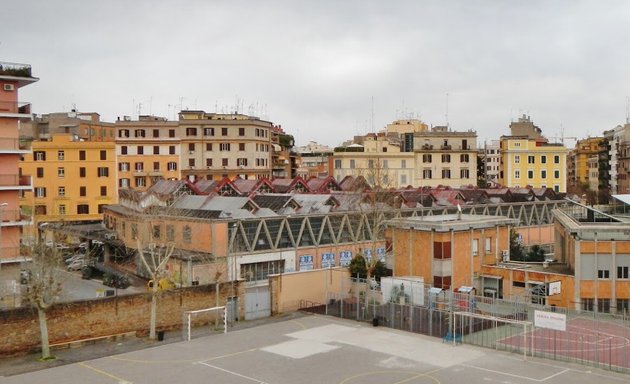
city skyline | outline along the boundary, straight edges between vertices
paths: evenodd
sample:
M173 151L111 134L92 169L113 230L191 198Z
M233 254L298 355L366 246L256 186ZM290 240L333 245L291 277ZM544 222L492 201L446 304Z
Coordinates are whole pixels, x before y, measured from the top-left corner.
M527 113L547 137L570 136L597 136L627 119L630 74L624 66L630 54L621 48L630 35L623 26L630 13L630 5L621 1L599 3L583 1L531 2L521 5L490 1L437 3L404 1L386 5L376 2L276 2L254 3L212 2L148 2L93 4L69 1L40 3L28 1L3 6L10 20L1 27L0 56L2 61L30 63L40 83L24 90L21 98L32 103L36 114L64 111L98 112L106 122L125 115L152 114L174 119L179 108L251 114L281 125L301 145L313 140L333 147L355 135L379 130L394 119L419 118L431 126L448 124L455 131L476 130L480 143L509 133L509 122ZM18 15L29 14L28 24Z

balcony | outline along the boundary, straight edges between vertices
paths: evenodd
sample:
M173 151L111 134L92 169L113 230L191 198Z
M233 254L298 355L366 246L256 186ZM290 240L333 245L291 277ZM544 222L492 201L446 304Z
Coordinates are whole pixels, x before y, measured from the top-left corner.
M27 64L14 63L6 62L0 62L0 76L25 77L32 78L31 66Z
M32 189L32 179L30 175L26 176L21 176L17 174L0 174L0 190L26 189Z
M31 150L32 139L9 137L0 137L0 153L17 153L21 154L24 153L29 153Z
M31 103L26 102L0 101L0 117L9 117L25 119L32 119L31 108Z
M31 216L26 214L19 210L14 210L0 209L0 226L4 227L15 226L28 225L31 221Z

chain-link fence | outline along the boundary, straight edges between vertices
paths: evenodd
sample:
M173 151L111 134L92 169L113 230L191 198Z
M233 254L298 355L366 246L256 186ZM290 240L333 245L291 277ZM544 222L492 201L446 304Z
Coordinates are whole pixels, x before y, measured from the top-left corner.
M474 289L467 293L456 292L431 287L412 279L390 278L379 283L354 278L343 281L339 292L329 293L326 303L319 305L310 302L308 311L339 317L441 338L446 342L463 343L527 355L579 363L630 374L630 320L627 313L619 315L544 306L532 303L532 297L516 297L509 300L474 295ZM552 314L563 320L564 330L544 328L535 322L536 314Z

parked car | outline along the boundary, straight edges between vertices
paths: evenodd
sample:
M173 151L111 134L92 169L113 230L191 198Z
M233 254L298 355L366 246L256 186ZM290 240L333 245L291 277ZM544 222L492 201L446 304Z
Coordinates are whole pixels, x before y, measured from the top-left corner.
M73 261L67 265L67 270L72 271L77 271L82 269L85 264L84 260L82 259L78 259Z
M75 254L65 260L65 263L68 265L76 261L81 261L81 262L85 261L85 255L81 254Z

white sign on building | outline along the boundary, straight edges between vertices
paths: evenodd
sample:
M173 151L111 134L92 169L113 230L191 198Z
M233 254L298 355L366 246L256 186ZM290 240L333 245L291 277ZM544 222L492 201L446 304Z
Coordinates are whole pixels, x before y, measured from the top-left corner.
M566 315L553 312L540 311L536 310L535 311L534 325L537 327L557 330L562 331L566 331Z

